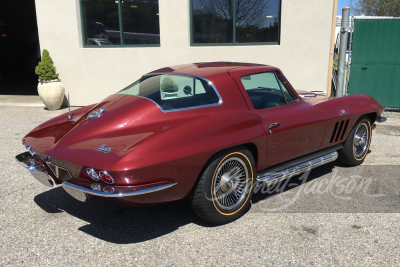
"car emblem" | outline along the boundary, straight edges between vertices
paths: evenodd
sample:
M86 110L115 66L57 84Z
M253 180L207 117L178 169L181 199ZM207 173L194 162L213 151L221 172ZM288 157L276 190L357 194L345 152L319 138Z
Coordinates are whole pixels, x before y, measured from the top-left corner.
M105 108L104 107L100 107L100 108L94 110L90 112L88 116L87 115L87 119L91 119L100 117L105 111Z
M98 151L105 153L109 153L112 149L112 147L106 148L106 145L105 144L96 149Z
M349 114L344 110L340 110L340 116L345 115Z

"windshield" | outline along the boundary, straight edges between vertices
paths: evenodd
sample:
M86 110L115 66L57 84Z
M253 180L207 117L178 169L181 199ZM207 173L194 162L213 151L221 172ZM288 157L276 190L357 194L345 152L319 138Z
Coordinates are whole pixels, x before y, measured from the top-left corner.
M204 79L185 75L169 74L156 74L152 75L147 75L120 91L116 94L123 94L143 97L151 100L157 104L163 111L168 111L218 105L220 102L220 98L216 91L210 83Z

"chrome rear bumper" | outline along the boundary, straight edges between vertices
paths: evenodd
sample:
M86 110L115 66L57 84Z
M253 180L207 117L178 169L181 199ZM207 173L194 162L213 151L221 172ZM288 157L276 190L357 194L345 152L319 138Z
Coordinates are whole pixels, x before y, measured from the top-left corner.
M20 154L15 157L16 160L19 164L30 172L34 178L44 185L48 187L53 187L57 184L56 183L52 177L48 174L43 164L33 159L30 153L29 152L25 152Z
M166 182L168 181L153 184L134 186L114 186L101 184L76 178L73 178L62 183L63 189L76 199L84 202L88 198L87 195L92 195L102 197L120 198L152 193L169 188L177 184L176 182ZM16 156L15 158L18 163L32 174L34 178L44 185L50 187L55 187L57 184L53 178L47 173L45 165L44 165L32 157L29 152L25 152Z
M135 196L145 194L151 193L163 190L171 187L177 184L176 182L168 182L149 185L138 186L116 187L108 185L104 186L96 183L91 183L91 189L86 187L70 183L71 182L64 182L62 185L65 191L78 200L82 201L86 201L86 194L95 195L95 196L104 197L118 198Z

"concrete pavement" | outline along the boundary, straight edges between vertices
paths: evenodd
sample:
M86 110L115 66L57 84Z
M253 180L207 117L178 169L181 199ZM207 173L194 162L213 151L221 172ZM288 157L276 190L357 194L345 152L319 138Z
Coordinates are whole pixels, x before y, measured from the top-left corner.
M374 132L369 154L363 166L348 168L335 163L320 167L305 178L293 177L283 190L273 188L256 194L253 199L253 205L247 214L235 222L221 226L214 226L197 218L185 201L150 207L133 207L98 199L83 203L72 198L61 188L49 189L41 185L15 162L14 156L24 151L21 142L22 137L37 125L68 110L48 111L42 107L2 106L0 110L1 133L0 171L0 266L27 266L60 265L88 266L127 265L148 266L215 266L219 265L248 266L379 266L399 266L400 210L400 114L386 114L388 121L384 124L380 124Z

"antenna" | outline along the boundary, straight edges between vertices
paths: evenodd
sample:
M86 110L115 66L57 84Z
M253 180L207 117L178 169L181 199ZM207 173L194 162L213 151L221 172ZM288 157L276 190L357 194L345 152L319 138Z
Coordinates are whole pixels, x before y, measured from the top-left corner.
M72 121L72 116L70 112L70 101L69 92L68 94L68 106L69 110L68 114L69 112L68 119L70 121Z

